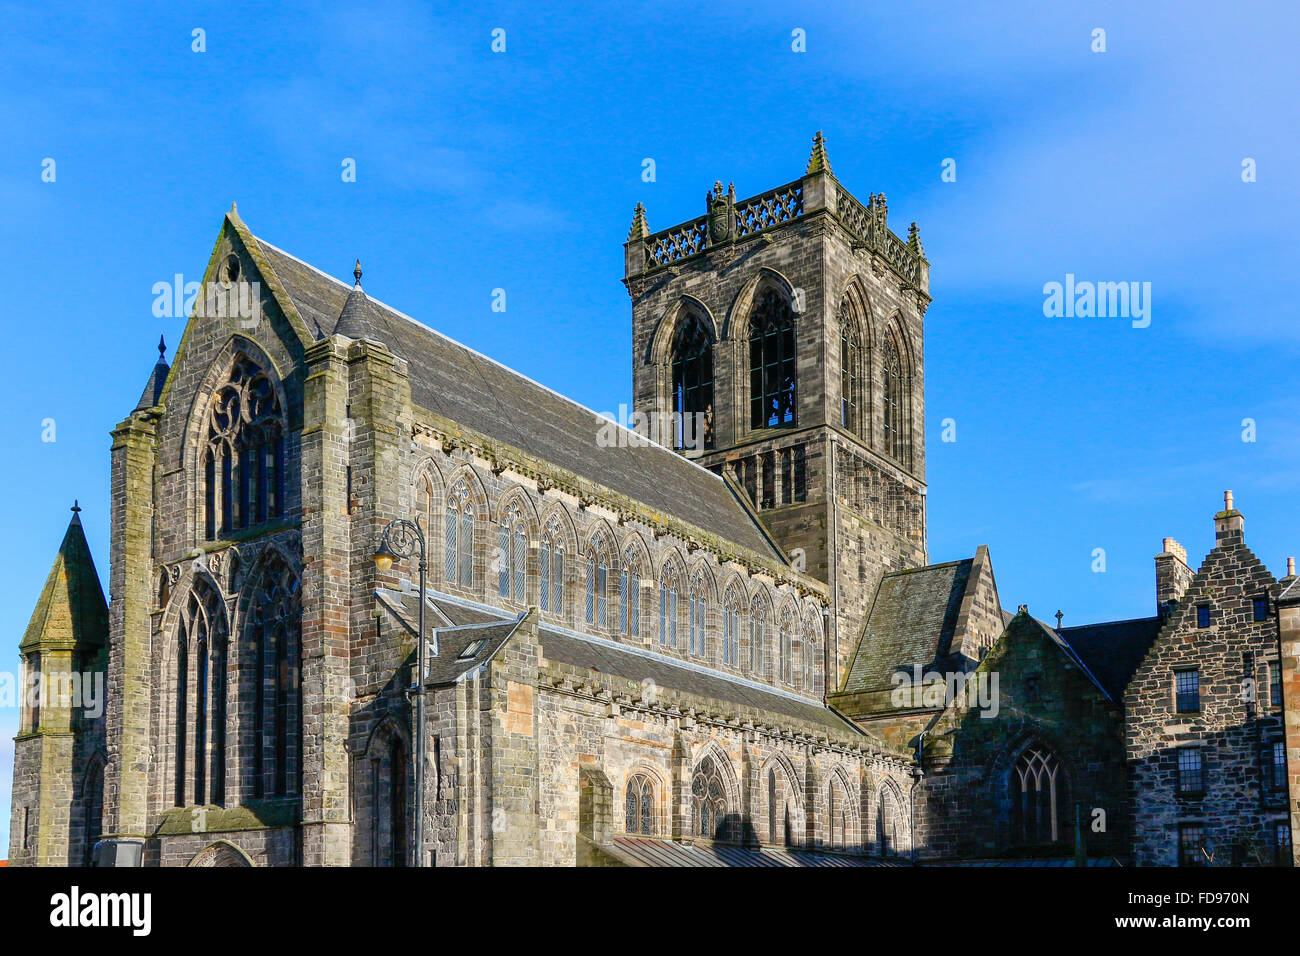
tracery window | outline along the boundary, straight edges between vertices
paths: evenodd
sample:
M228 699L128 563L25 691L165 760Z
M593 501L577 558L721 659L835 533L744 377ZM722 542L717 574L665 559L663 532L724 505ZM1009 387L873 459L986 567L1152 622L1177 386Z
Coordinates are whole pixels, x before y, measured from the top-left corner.
M598 533L589 544L587 554L586 595L586 622L598 627L607 627L607 596L608 556L603 535Z
M712 757L706 756L697 767L692 778L693 833L697 837L722 840L728 839L730 830L728 816L725 784L720 771Z
M796 424L796 384L797 380L794 314L788 302L776 289L769 288L761 295L751 315L749 344L751 428L792 427Z
M796 690L804 690L806 686L804 680L806 676L805 669L805 656L802 638L798 630L791 630L790 662L790 681Z
M723 616L723 633L722 656L723 663L732 666L739 666L739 647L742 631L742 616L740 595L733 584L728 589L724 597Z
M751 672L754 676L761 677L766 676L765 660L764 659L766 643L766 614L765 609L756 605L751 621L750 666Z
M654 835L653 817L654 813L653 788L649 779L645 774L635 774L628 780L625 796L625 832L629 834Z
M676 448L710 448L714 446L713 423L713 340L704 322L698 315L690 314L679 325L674 335L672 351L674 438Z
M779 633L779 657L777 671L778 678L787 683L793 683L793 665L792 634L795 623L793 614L788 608L782 615Z
M564 557L563 538L558 515L552 514L546 523L542 533L539 558L540 568L540 605L542 610L558 615L563 614L564 602Z
M885 452L901 464L908 465L908 424L910 409L910 385L908 376L900 355L899 346L894 336L891 332L885 336L882 354L883 388L883 431Z
M522 603L525 599L527 540L527 527L518 500L511 502L503 512L498 527L497 553L495 557L498 564L498 595Z
M209 540L283 515L284 423L278 395L268 375L246 355L237 354L225 383L217 389L207 412L206 437L201 459L205 537Z
M195 805L224 805L225 796L228 632L224 604L218 592L204 578L197 578L188 596L177 630L175 756L174 802L176 806L188 806L187 795Z
M448 583L457 584L463 587L471 587L473 583L473 558L474 520L473 505L467 482L463 478L454 487L447 500L445 516L444 561L445 579Z
M639 558L635 548L629 547L624 553L620 584L620 632L633 638L639 635L639 622L641 567Z
M1051 751L1039 745L1031 745L1024 750L1016 761L1011 773L1012 817L1012 838L1024 844L1046 844L1062 839L1065 831L1064 811L1069 805L1067 781L1059 761Z
M820 697L824 694L824 663L820 644L819 635L815 627L810 625L805 631L804 648L804 660L805 670L804 687Z
M659 644L670 647L676 647L678 612L679 579L675 570L670 566L664 571L660 581L659 596Z
M862 431L861 400L861 381L862 351L857 326L849 301L846 296L841 302L839 313L841 340L840 356L841 362L841 425L849 432L860 435Z
M248 626L249 668L253 676L250 747L252 752L253 796L286 796L298 792L299 744L301 736L301 677L300 660L301 600L299 579L283 561L273 556L256 578L257 584L249 600Z
M698 572L693 576L689 597L689 653L693 656L704 656L705 650L706 590L702 574Z

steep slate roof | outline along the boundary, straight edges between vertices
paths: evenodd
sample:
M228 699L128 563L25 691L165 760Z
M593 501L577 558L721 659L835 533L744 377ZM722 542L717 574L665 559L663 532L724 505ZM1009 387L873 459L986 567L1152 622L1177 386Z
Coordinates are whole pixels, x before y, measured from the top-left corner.
M1300 601L1300 575L1291 580L1290 584L1279 594L1278 603L1292 603Z
M108 610L91 554L75 505L74 512L20 646L26 648L39 642L76 643L97 646L106 645L108 634Z
M522 616L508 617L504 614L495 616L477 611L469 611L457 605L437 602L429 596L426 606L425 624L429 638L437 637L437 654L426 659L427 681L434 684L451 683L468 671L479 666L492 656L521 622ZM395 615L409 633L414 637L418 611L417 588L399 592L377 588L376 595ZM470 653L464 654L475 642L479 642ZM449 626L444 623L444 619L455 622Z
M1158 616L1124 621L1106 622L1060 629L1059 635L1075 651L1113 700L1121 701L1128 682L1148 652L1161 626Z
M303 319L323 332L375 338L408 363L412 398L416 405L640 502L765 557L784 562L778 550L724 480L667 449L654 445L635 447L597 447L596 437L608 420L361 293L359 287L351 287L259 239L259 245Z
M924 669L948 656L962 601L974 559L957 561L887 574L882 578L848 673L843 693L857 693L890 689L892 677L898 669L919 666Z

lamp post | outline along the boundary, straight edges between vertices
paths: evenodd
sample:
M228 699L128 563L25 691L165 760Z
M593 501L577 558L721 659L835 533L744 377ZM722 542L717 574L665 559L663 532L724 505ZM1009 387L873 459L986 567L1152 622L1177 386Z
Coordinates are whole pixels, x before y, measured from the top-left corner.
M426 539L417 519L413 521L398 518L390 522L383 531L374 558L377 570L381 573L389 572L395 558L405 558L418 554L419 589L417 621L416 733L415 760L415 866L424 867L424 814L425 792L424 788L425 734L424 680L426 671L425 596L427 562Z

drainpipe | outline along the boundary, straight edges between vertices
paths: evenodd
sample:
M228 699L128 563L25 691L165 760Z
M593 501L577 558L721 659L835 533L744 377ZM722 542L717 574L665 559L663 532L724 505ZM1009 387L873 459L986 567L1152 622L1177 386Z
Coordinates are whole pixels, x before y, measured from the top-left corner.
M928 732L928 728L922 730L918 737L917 748L917 757L918 767L912 786L909 792L909 822L911 845L911 852L913 865L917 865L917 845L915 825L915 791L922 781L924 777L923 750L924 738Z

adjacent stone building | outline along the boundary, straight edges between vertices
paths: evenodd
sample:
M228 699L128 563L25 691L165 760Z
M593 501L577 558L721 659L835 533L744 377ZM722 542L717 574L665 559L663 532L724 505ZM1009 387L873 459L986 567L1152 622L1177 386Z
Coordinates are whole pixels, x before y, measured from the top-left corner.
M1229 718L1218 683L1202 724L1176 725L1163 710L1170 673L1198 662L1217 683L1247 651L1259 675L1280 661L1285 701L1300 639L1295 597L1245 554L1238 526L1195 577L1168 544L1158 560L1157 617L1062 630L1003 610L988 551L930 566L926 545L923 344L930 270L914 223L905 241L890 231L884 194L860 202L837 181L819 133L803 177L747 200L715 183L700 218L653 234L639 205L625 247L625 282L632 300L632 409L625 422L611 422L366 295L359 262L346 283L254 236L233 209L224 219L193 313L170 366L161 353L139 402L112 433L110 605L106 606L76 516L20 650L32 672L106 676L102 717L38 694L27 701L17 742L11 856L14 863L128 865L844 865L1049 856L1164 863L1186 837L1162 754L1196 735L1232 731L1234 768L1290 733L1291 766L1300 743L1273 705ZM1207 790L1195 811L1211 831L1259 795L1246 835L1257 846L1286 814L1256 779ZM1214 642L1186 642L1187 595L1216 602ZM1244 621L1240 604L1264 595L1266 619Z

